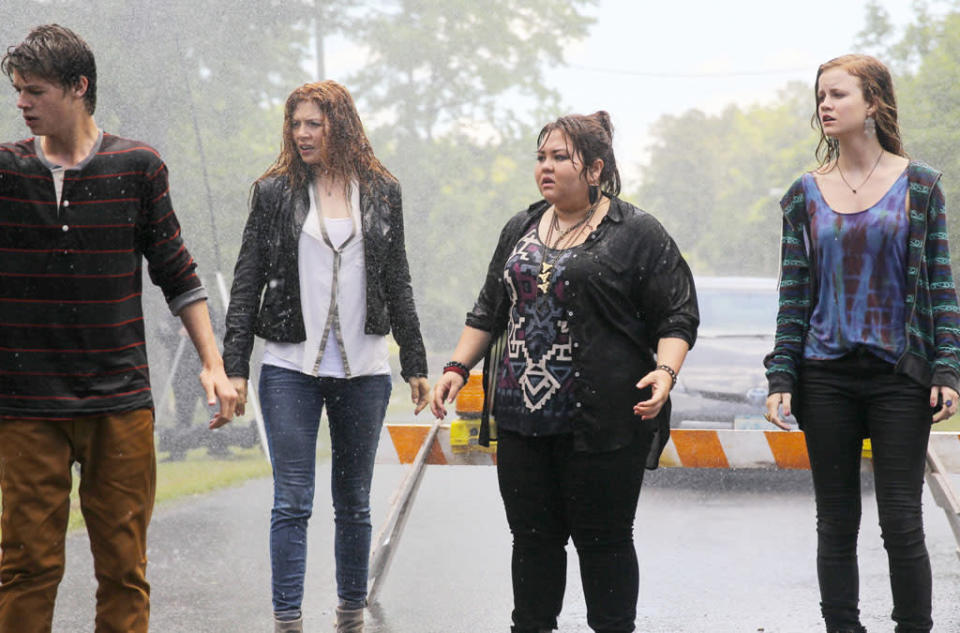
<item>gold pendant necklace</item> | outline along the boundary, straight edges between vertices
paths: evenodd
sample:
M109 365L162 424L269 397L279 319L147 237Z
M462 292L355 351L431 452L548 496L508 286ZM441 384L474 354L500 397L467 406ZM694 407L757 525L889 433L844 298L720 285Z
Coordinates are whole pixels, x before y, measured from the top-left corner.
M539 282L538 287L542 295L546 295L548 293L550 285L550 279L554 265L555 264L543 262L542 260L540 272L538 275Z
M572 225L564 229L560 229L555 207L553 211L553 217L550 223L544 244L544 248L537 285L541 295L546 296L550 289L555 266L563 252L575 242L585 226L589 226L588 223L599 205L599 201L590 207L584 217ZM555 230L558 234L557 239L551 249L550 244ZM565 242L566 247L562 247Z

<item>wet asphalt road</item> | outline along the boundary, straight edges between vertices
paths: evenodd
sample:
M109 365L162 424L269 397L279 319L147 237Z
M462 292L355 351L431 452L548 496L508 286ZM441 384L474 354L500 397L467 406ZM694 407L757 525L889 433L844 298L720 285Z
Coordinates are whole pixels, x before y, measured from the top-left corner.
M821 631L815 570L814 512L809 473L661 470L649 476L641 495L635 535L642 578L637 631L663 633L807 633ZM368 616L367 633L508 632L511 598L509 575L510 541L492 467L428 467L411 517L380 597L380 606ZM159 508L151 525L148 575L153 587L151 630L160 633L233 632L272 633L267 544L271 481L257 480L238 487ZM332 515L329 499L329 464L319 471L314 517L311 524L304 627L308 633L331 632L334 601ZM870 477L865 477L864 517L860 543L862 620L871 633L893 631L885 552L881 545ZM934 572L935 632L960 632L960 565L953 536L941 511L925 493L927 537ZM95 586L85 533L73 533L68 542L68 570L60 591L54 629L57 633L92 631ZM571 545L567 596L558 629L565 633L588 632L575 555ZM377 465L372 502L375 532L405 467Z

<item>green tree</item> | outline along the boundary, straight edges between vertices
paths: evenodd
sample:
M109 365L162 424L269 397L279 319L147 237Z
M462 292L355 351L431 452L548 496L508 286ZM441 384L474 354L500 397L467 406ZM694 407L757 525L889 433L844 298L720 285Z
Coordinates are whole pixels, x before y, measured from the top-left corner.
M161 152L170 167L174 202L190 247L210 288L212 271L222 269L229 277L246 217L249 186L274 159L280 146L281 105L291 88L325 74L323 43L332 34L344 34L371 52L367 66L345 82L358 101L376 150L404 185L408 244L414 266L414 280L427 337L447 347L473 300L502 221L537 197L531 174L535 132L544 121L562 113L556 93L544 86L543 67L563 62L563 45L585 34L592 21L581 11L595 0L560 0L547 10L531 0L437 1L391 0L305 0L301 2L250 0L212 0L201 5L185 0L158 3L145 0L26 0L0 3L0 46L15 44L36 24L56 22L73 28L93 46L99 64L98 122L106 131L147 141ZM0 117L0 138L7 140L29 135L17 116Z
M169 167L172 197L189 248L210 294L215 318L223 319L214 271L223 270L228 284L247 214L247 193L251 184L277 153L280 116L277 105L292 85L303 81L299 61L308 51L309 35L302 25L308 17L302 13L278 10L258 0L212 0L203 4L181 0L160 3L143 0L20 0L0 3L0 49L17 43L37 24L58 23L73 29L93 47L98 67L97 123L107 132L141 140L157 148ZM144 305L149 317L148 341L155 386L162 385L169 369L170 345L177 345L179 324L166 312L160 292L145 282ZM0 140L25 138L31 133L15 113L15 93L8 87L7 113L0 117Z
M813 152L818 139L807 124L814 110L811 86L799 83L787 86L772 104L745 108L730 106L721 115L709 116L696 110L659 119L652 131L655 141L636 196L642 205L658 216L672 233L698 273L704 274L777 274L778 197L798 174L815 166ZM864 27L856 38L855 49L877 56L891 68L895 81L904 145L911 156L943 170L948 207L960 200L960 180L949 175L960 172L960 157L955 150L960 141L960 132L954 122L960 119L960 1L948 0L937 2L914 2L914 21L898 31L880 2L866 3ZM960 235L960 218L956 212L948 215L952 236ZM960 263L960 249L954 247L954 258Z
M557 93L545 85L543 71L547 64L563 64L564 45L585 35L593 20L581 12L596 0L557 0L546 11L543 3L532 0L393 0L358 24L357 38L370 48L370 63L350 81L369 109L392 120L393 137L402 140L406 137L430 139L464 122L482 121L497 135L513 136L525 119L519 108L507 105L512 98L536 108L543 104L556 105Z
M888 47L890 39L894 36L895 30L887 10L876 0L869 0L864 7L864 26L857 35L854 43L856 50L867 53L884 50Z
M782 90L774 104L754 106L744 109L731 105L718 115L709 115L697 110L662 117L652 128L654 142L635 197L640 205L658 217L674 238L697 274L744 275L777 275L779 228L778 201L793 179L811 166L816 139L808 123L814 105L811 91L803 83L794 83Z
M960 172L960 158L955 150L960 142L960 132L955 123L960 117L960 2L952 0L943 2L916 2L914 19L899 36L891 30L869 21L860 39L876 43L871 52L891 67L897 94L899 119L905 148L912 158L926 162L944 172L942 183L947 197L949 232L954 241L953 261L960 264L960 249L956 245L960 235L960 215L956 211L960 198L960 180L952 176Z
M536 133L546 121L564 113L557 93L545 85L544 67L563 63L564 45L585 35L592 21L584 12L595 0L559 0L548 7L531 0L451 0L442 3L428 0L393 0L368 13L356 27L356 37L369 48L370 62L348 82L361 104L376 152L403 184L407 244L422 322L432 324L424 331L433 347L448 351L462 326L464 313L472 306L504 221L539 197L532 178Z
M72 28L92 46L98 63L98 124L108 132L143 140L158 149L170 168L173 200L193 254L212 288L211 272L232 267L246 215L247 187L276 154L279 125L275 103L303 77L298 62L308 51L309 35L301 25L307 18L306 7L281 10L257 0L211 0L199 11L196 2L176 0L160 3L143 0L90 0L83 3L69 0L25 0L0 5L0 40L4 48L21 40L34 25L56 22ZM30 133L16 116L0 117L0 139L22 138Z

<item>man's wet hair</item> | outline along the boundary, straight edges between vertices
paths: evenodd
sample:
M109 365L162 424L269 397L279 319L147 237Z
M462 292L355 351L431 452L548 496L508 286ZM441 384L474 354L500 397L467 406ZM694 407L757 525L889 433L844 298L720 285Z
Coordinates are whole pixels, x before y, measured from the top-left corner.
M96 106L96 66L93 52L85 41L70 29L56 24L36 26L19 45L9 47L0 64L0 70L12 80L14 71L56 83L65 89L73 88L79 83L81 77L87 77L88 85L84 98L87 111L92 115Z

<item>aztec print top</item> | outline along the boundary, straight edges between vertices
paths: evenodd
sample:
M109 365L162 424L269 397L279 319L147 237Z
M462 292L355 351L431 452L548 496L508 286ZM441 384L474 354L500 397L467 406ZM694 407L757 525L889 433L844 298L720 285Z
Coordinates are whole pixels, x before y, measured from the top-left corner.
M557 251L547 248L538 237L538 226L536 222L517 243L504 268L503 278L511 304L507 333L507 342L498 378L494 408L494 415L500 428L532 436L573 432L571 413L573 406L573 372L572 343L564 297L564 273L571 261L570 255L580 247ZM551 274L542 281L539 277L544 256L554 265ZM547 283L548 291L544 293L538 283Z
M812 173L803 174L803 183L811 226L812 256L820 276L817 302L812 314L804 348L804 358L816 360L837 359L862 346L887 362L895 364L905 347L905 292L908 220L905 203L908 182L905 170L880 200L870 208L856 213L837 213L825 201Z

